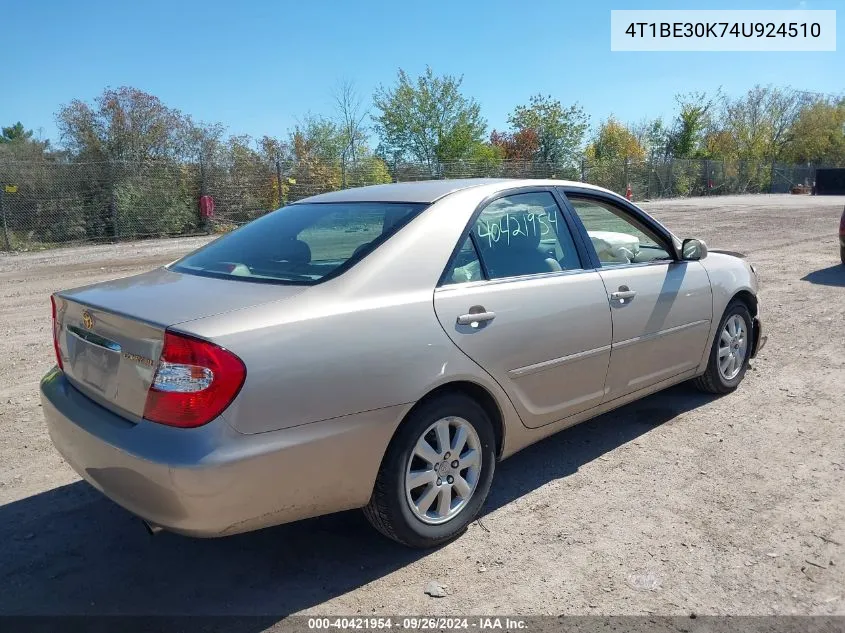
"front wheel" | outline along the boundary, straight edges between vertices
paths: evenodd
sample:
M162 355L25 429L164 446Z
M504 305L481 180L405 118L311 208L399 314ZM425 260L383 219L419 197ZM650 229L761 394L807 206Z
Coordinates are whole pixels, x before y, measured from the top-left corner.
M389 446L381 466L370 502L364 509L365 515L373 526L388 537L410 547L421 548L433 547L446 542L459 535L478 514L489 492L495 465L495 438L492 425L484 409L468 396L455 393L437 397L414 410L400 427Z
M702 391L718 394L725 394L735 390L744 377L749 361L753 336L751 315L746 305L739 301L733 301L727 308L722 318L711 349L706 372L694 380L694 384Z

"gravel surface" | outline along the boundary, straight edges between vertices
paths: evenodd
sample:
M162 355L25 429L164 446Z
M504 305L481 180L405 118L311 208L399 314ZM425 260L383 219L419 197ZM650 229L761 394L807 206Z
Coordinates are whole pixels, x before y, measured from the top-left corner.
M759 267L763 281L762 314L769 341L736 393L713 399L682 385L560 433L500 464L483 517L454 543L433 552L409 551L378 536L355 511L219 540L194 540L168 534L150 538L135 519L80 481L54 450L46 434L37 393L38 380L52 365L49 294L53 291L140 272L168 262L203 243L203 238L92 246L0 256L0 587L0 613L267 614L266 627L278 620L271 615L304 611L313 614L845 614L845 268L838 264L837 224L845 198L779 195L667 200L642 205L681 236L703 237L710 247L740 251ZM440 587L446 595L435 599L426 590Z

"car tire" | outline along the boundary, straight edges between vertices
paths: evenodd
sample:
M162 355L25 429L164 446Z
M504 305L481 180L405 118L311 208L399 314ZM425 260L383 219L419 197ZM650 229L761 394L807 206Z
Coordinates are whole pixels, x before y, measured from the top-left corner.
M448 393L423 403L412 411L400 426L390 443L383 459L369 504L364 508L364 514L372 525L385 536L411 548L432 548L447 542L461 534L479 513L487 497L493 478L496 456L496 442L492 424L485 410L472 398L460 393ZM438 432L444 424L449 428L449 444L453 447L458 443L459 431L467 439L463 449L458 446L460 460L452 459L437 462L438 466L418 457L420 442L425 441L440 458L446 453L440 448ZM432 515L446 508L439 516L429 516L420 511L425 495L435 494ZM429 477L434 473L434 479L412 489L414 472ZM476 450L481 465L461 469L465 463L475 462L470 450ZM459 484L465 492L467 481L472 488L465 498L459 496ZM449 499L441 506L441 493ZM441 486L449 486L446 493ZM460 474L460 482L454 481Z
M703 374L693 380L693 384L702 391L717 394L725 394L734 391L743 379L749 363L753 342L753 322L747 305L740 301L733 301L728 306L721 320L711 347L707 368ZM727 334L730 340L730 328L728 324L739 325L737 319L741 319L744 327L744 348L735 350L733 342L728 345L722 334ZM727 372L720 369L720 363L727 359L721 356L726 346L734 354L742 351L742 357L738 367L734 366L732 371Z

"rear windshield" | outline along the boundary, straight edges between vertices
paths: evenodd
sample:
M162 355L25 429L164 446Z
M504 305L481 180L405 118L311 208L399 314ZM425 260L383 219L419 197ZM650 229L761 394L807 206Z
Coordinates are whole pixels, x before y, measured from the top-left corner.
M281 208L248 224L174 263L170 268L178 272L246 281L310 285L346 270L373 250L425 208L426 204L410 203L357 202L351 203L296 204Z

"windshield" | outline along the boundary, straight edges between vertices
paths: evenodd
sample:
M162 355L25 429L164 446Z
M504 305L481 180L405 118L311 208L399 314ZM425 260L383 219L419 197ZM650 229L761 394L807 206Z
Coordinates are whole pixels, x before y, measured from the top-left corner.
M343 272L369 253L425 208L426 204L412 203L356 202L352 203L308 203L289 205L260 218L217 240L171 265L171 271L230 279L271 283L314 284L326 277Z

